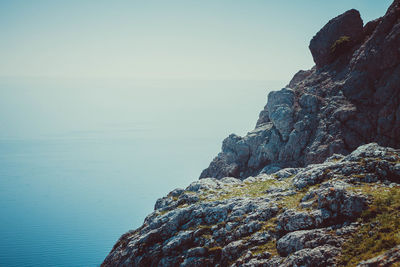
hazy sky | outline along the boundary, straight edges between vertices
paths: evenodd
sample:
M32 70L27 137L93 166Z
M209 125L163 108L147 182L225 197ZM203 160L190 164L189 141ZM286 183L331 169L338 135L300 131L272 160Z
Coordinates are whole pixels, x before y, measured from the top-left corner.
M384 14L392 0L338 0L334 1L308 0L252 0L150 1L82 1L40 1L11 1L0 0L0 76L85 77L104 77L115 78L124 77L136 79L199 79L288 80L299 69L310 68L313 64L308 48L309 40L329 19L351 8L359 9L365 22Z

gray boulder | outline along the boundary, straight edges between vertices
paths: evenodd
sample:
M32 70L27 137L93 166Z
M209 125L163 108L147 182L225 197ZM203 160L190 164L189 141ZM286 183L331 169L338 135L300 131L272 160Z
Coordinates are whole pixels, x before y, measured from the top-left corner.
M342 37L347 37L348 41L342 38L343 42L349 42L348 46L350 48L359 42L364 37L363 26L363 22L358 11L353 9L329 21L313 38L310 43L309 47L317 67L321 67L332 62L335 58L335 54L334 47L335 43Z
M335 257L340 254L340 249L336 247L328 245L323 245L325 246L320 246L312 249L308 248L298 251L291 255L283 262L282 266L319 266L323 267L328 266L336 266Z
M277 241L277 249L281 256L286 256L295 252L301 250L305 248L315 248L327 244L333 246L339 247L340 243L339 239L331 234L328 230L320 229L316 229L314 230L309 230L297 231L289 233L284 236Z

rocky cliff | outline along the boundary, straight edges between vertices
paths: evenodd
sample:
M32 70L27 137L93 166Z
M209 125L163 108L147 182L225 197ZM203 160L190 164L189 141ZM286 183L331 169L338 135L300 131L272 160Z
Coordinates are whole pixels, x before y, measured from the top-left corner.
M154 212L149 215L141 227L122 236L104 261L103 266L314 266L355 265L383 253L400 243L400 150L381 147L373 143L362 146L347 156L334 155L321 164L311 165L305 168L296 168L284 169L271 175L263 174L243 180L227 177L220 180L208 178L195 181L185 189L176 189L167 196L157 201ZM391 262L400 262L400 254L398 249L391 256ZM379 266L364 263L360 266Z
M310 70L298 72L284 89L268 94L268 101L257 122L255 129L243 137L231 135L223 141L222 151L201 174L201 179L192 183L185 189L176 189L156 202L154 212L147 216L142 226L123 235L114 246L101 266L343 266L391 266L400 263L400 149L400 80L400 0L395 0L384 16L364 25L357 10L351 10L329 21L311 40L310 47L316 66Z
M335 153L346 155L362 144L376 142L382 146L399 147L400 143L400 20L399 1L395 1L383 17L368 23L364 27L358 11L350 10L328 22L312 39L309 46L315 62L316 66L310 70L298 72L284 89L270 93L265 108L261 112L255 129L243 137L232 134L223 141L222 151L201 174L201 178L209 177L220 178L229 176L243 179L261 173L271 173L286 167L299 167L314 163L320 163Z

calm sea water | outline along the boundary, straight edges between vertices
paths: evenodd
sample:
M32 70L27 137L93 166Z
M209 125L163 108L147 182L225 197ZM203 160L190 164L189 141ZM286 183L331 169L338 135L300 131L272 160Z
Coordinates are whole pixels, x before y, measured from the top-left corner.
M184 187L194 181L220 149L222 139L232 132L243 134L254 127L259 112L266 102L267 91L279 89L283 82L191 81L182 82L162 81L155 82L105 81L74 81L1 79L0 87L0 266L98 266L105 257L121 234L141 225L146 215L152 211L155 201L176 187Z

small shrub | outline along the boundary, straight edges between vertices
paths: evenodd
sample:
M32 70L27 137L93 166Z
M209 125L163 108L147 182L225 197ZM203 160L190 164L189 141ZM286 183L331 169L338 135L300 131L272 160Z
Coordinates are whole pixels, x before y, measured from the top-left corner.
M351 38L348 36L342 36L332 44L331 49L331 53L334 54L340 54L344 52L351 47Z

